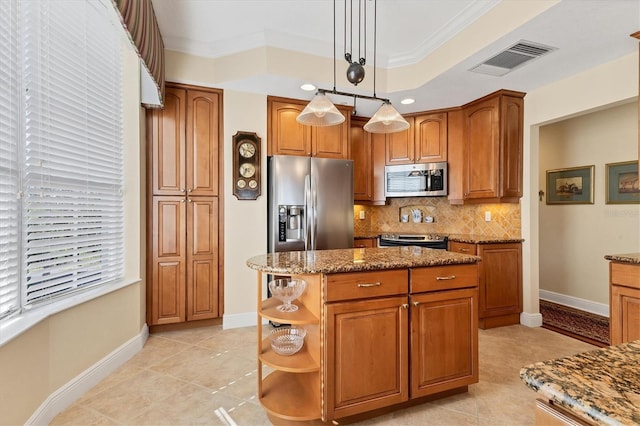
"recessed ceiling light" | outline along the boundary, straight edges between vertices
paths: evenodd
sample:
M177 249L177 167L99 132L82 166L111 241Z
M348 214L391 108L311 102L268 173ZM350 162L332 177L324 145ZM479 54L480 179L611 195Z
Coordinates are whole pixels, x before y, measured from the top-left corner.
M415 99L410 98L406 98L401 100L401 104L406 105L413 104L415 101Z
M316 90L316 86L315 86L312 84L307 83L302 85L301 84L301 89L305 91L312 91Z

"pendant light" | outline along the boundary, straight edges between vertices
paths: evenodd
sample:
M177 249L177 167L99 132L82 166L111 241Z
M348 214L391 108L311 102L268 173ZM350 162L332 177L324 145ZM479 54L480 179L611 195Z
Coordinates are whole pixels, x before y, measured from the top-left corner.
M391 133L403 131L409 128L409 124L391 104L390 100L376 97L376 50L377 0L373 0L374 6L374 46L373 50L374 60L373 68L374 80L374 96L368 96L336 91L336 59L335 55L336 41L336 0L334 0L334 19L333 23L334 37L334 79L333 90L319 89L314 97L296 119L299 124L317 126L330 126L339 124L345 121L345 117L326 96L327 93L336 95L354 97L354 103L357 98L382 101L382 105L374 115L364 126L364 130L373 133ZM347 12L346 2L351 0L345 0L345 58L349 64L347 71L347 80L356 85L364 79L364 66L366 62L365 57L360 57L358 62L352 60L352 52L346 52ZM366 4L366 0L358 0L359 4L358 10L359 26L361 14L361 4L364 4L364 22L365 28L364 49L366 53ZM353 6L350 10L350 21L353 22ZM353 31L351 27L351 51L353 43ZM363 34L358 27L358 33L359 37Z

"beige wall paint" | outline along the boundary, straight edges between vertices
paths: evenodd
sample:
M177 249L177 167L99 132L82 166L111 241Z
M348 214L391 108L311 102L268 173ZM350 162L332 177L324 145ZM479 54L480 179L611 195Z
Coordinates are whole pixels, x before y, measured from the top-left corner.
M261 139L261 155L262 159L261 176L261 195L255 200L238 200L232 193L231 171L232 167L232 149L225 149L225 188L225 309L225 323L229 315L252 313L256 311L256 272L246 266L246 260L252 256L265 253L267 249L266 231L267 221L266 127L266 97L262 95L230 91L224 91L225 117L224 122L225 148L231 146L232 136L239 131L255 132Z
M539 203L538 195L539 185L539 127L543 125L626 102L636 98L638 94L638 54L634 53L571 77L528 93L525 98L524 121L524 154L525 158L524 177L525 194L521 201L522 210L523 252L523 290L524 312L530 314L538 314L539 274Z
M144 275L144 250L145 228L141 224L144 217L144 140L139 101L139 60L134 52L128 51L125 55L124 91L126 95L124 136L125 140L125 239L126 279L137 282L131 285L50 316L4 345L0 349L0 424L24 424L51 394L140 333L145 322L144 281L139 281Z
M605 204L605 164L638 159L637 145L638 135L637 116L638 112L637 101L625 104L541 127L539 137L540 172L539 187L545 188L546 170L589 165L595 165L594 204L580 205L549 205L540 202L539 228L540 258L540 289L608 305L609 300L608 262L604 258L604 254L640 252L640 205L621 205Z

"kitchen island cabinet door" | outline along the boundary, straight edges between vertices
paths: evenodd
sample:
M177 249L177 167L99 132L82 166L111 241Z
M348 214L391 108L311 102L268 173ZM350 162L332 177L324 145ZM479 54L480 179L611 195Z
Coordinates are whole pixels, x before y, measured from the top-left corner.
M478 314L478 291L476 287L458 290L417 294L411 296L411 399L462 387L478 382L478 343L477 338Z
M326 337L325 387L323 391L325 400L326 420L349 416L408 401L408 308L406 296L350 302L325 304L327 326Z

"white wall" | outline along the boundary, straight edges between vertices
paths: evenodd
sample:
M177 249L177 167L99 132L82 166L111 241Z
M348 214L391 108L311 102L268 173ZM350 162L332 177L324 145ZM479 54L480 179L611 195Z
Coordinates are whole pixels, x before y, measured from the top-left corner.
M522 209L522 235L525 240L523 247L523 290L524 312L521 322L531 325L540 324L538 300L539 294L539 240L538 236L539 206L538 192L539 188L539 127L543 125L635 99L638 94L638 54L634 53L569 78L528 93L525 99L524 122L524 156L525 160L524 177L525 195L521 201Z
M609 301L608 261L603 258L605 254L640 252L640 204L622 205L605 204L606 194L605 164L638 159L638 111L637 102L633 102L540 127L539 138L540 169L539 188L545 188L546 170L594 165L594 204L564 205L550 205L540 202L539 226L540 250L540 289L559 294L607 305Z

